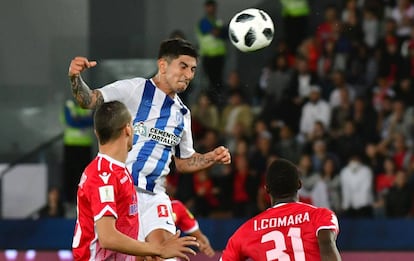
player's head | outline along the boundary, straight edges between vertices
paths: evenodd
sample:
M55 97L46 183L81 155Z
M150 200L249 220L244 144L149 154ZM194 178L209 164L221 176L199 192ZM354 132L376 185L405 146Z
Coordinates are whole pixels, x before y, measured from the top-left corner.
M198 54L197 51L192 44L185 40L178 38L166 40L161 43L158 58L158 73L155 79L163 83L161 87L168 95L171 93L180 93L186 90L191 80L194 78L197 65Z
M128 137L128 149L130 150L132 147L132 136L131 116L126 106L122 102L116 101L104 103L97 108L94 115L94 129L100 145L104 145L111 141L118 139L124 132Z
M279 198L283 198L296 197L298 190L301 186L299 169L291 162L287 160L283 159L275 159L268 167L266 177L266 189L267 191L273 199Z
M158 55L158 59L164 58L167 59L172 60L177 58L182 55L187 55L192 57L196 59L198 59L198 53L196 49L191 43L186 40L182 38L174 37L175 38L168 39L161 42Z

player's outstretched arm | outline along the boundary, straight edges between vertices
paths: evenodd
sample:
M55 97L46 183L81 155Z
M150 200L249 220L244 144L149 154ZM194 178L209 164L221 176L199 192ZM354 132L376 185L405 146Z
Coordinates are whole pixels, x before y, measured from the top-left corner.
M141 242L131 238L118 231L115 226L115 218L111 216L104 216L97 221L96 225L99 243L103 248L123 253L134 256L158 256L164 258L169 258L178 257L188 261L190 260L187 254L196 255L195 251L188 246L199 246L195 237L190 236L180 237L180 233L179 231L172 237L160 244L156 243Z
M321 260L324 261L341 261L341 257L337 248L336 243L336 234L333 230L323 229L318 232L318 244L319 244Z
M209 152L202 154L198 153L194 153L190 158L182 159L175 157L175 164L178 171L182 173L192 173L209 167L216 163L221 164L231 164L231 156L229 151L225 146L220 146Z
M103 103L103 98L101 94L98 90L91 90L87 84L82 80L81 73L88 68L96 66L97 62L95 61L90 61L85 57L75 57L70 63L68 75L70 80L72 93L74 97L82 108L91 109L95 109L99 105Z

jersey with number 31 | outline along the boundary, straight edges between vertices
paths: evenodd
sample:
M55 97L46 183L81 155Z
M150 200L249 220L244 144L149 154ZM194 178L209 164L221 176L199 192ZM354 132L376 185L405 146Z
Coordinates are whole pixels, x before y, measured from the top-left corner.
M317 235L318 231L322 229L329 229L339 234L339 229L337 217L331 210L324 208L318 208L311 205L298 202L286 203L279 204L250 219L237 230L229 240L221 258L222 261L235 261L251 259L257 261L317 261L321 259L319 249Z

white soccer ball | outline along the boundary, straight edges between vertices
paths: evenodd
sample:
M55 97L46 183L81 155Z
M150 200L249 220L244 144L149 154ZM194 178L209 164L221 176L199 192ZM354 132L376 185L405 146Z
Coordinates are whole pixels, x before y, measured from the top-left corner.
M233 16L229 24L229 37L232 44L238 49L243 52L250 52L258 50L268 46L272 41L274 34L274 25L272 20L268 14L262 10L257 9L253 8L249 8L242 11Z

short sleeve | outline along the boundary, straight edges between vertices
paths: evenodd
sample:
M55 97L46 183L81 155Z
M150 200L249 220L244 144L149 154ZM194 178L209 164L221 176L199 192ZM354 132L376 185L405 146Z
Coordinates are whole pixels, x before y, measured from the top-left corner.
M107 173L103 173L96 177L90 180L88 188L89 192L89 198L91 206L92 213L95 221L99 219L104 216L113 216L116 218L118 218L116 202L115 198L117 193L117 180L115 176Z
M134 78L132 79L120 80L107 85L99 89L102 95L105 102L116 101L114 100L120 101L126 103L128 99L138 92L137 91L136 89L140 86L144 86L145 84L146 79L142 78Z
M184 127L183 134L181 138L180 144L176 147L175 156L179 158L188 158L192 156L195 152L195 151L193 147L193 140L191 128L191 114L190 112L184 115Z
M193 232L199 228L198 223L197 221L189 210L179 201L172 201L173 213L174 211L175 217L175 222L178 228L183 232L188 234Z
M336 214L332 211L328 209L324 208L317 208L314 215L315 219L315 224L314 222L316 233L316 237L319 231L319 230L326 229L334 231L337 235L339 232L339 223Z

